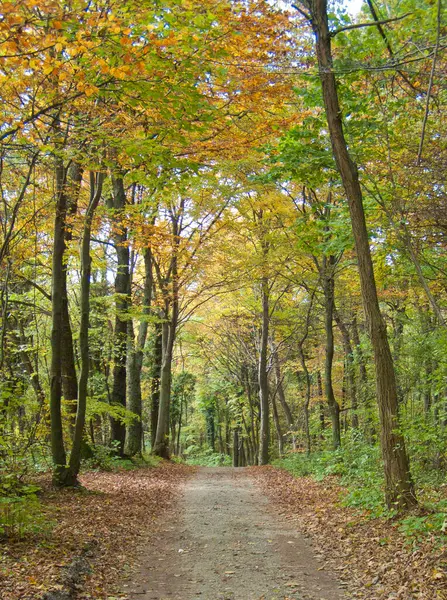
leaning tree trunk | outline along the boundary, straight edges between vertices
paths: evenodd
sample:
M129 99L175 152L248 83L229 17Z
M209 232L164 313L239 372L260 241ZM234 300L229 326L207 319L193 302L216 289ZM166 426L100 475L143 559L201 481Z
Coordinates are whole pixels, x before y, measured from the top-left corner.
M270 434L269 427L270 423L269 418L269 400L268 379L267 360L269 327L269 297L268 280L264 276L261 283L262 305L262 322L260 352L258 370L259 393L260 405L260 433L258 463L260 465L266 465L269 461L269 438Z
M152 295L153 282L152 273L152 261L150 248L146 248L144 255L145 275L144 282L143 303L142 318L139 328L136 342L134 342L134 337L132 321L129 321L129 329L130 349L127 366L128 376L128 409L137 416L127 427L126 444L126 454L130 456L134 456L141 453L143 437L142 408L141 376L144 354L144 349L146 341L148 329L148 317L150 310Z
M91 258L90 254L91 230L94 214L101 198L102 188L104 178L103 174L90 173L90 200L85 217L81 247L81 292L80 303L81 317L79 335L79 341L81 365L79 380L77 409L72 448L70 456L69 466L65 483L71 485L76 485L81 462L81 450L84 433L87 403L89 368L89 335L90 299Z
M303 0L303 4L310 13L311 22L316 38L316 48L325 109L334 157L343 183L348 201L358 263L363 303L374 353L376 372L376 386L381 428L381 443L386 483L386 502L389 507L409 508L417 503L414 491L404 439L399 430L397 390L394 366L387 336L386 327L380 311L363 205L362 193L357 168L350 156L342 125L342 118L333 66L331 42L331 34L329 30L327 10L327 0Z
M126 373L127 351L127 314L129 306L130 282L129 262L130 258L129 248L127 244L127 230L119 220L124 218L123 212L126 204L126 196L123 178L112 176L113 194L111 204L116 213L118 224L113 234L114 245L117 256L117 270L115 280L115 314L113 382L111 396L111 404L122 409L126 409ZM124 456L124 449L126 429L122 419L111 417L111 441L116 443L117 451L120 456Z

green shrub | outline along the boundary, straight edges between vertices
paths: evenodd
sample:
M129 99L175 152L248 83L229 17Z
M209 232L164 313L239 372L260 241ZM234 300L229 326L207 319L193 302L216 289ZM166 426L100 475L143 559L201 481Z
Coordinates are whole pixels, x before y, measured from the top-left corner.
M88 470L93 470L110 471L117 467L118 465L119 458L116 453L116 445L112 444L111 446L95 445L90 446L91 453L90 457L83 460L82 463L84 468Z
M447 541L446 528L447 530L447 508L440 503L437 507L437 511L430 514L421 516L413 515L402 519L399 526L399 531L405 535L409 542L414 545L420 542L428 535L433 534L439 537L439 542L445 544ZM440 511L443 507L445 509Z
M366 443L357 436L345 436L342 447L334 451L327 450L310 454L296 453L274 462L274 465L287 470L297 477L311 476L320 481L326 477L334 475L339 476L341 484L347 487L347 492L342 501L344 505L358 508L369 512L374 517L389 514L384 504L384 481L379 448Z
M37 494L40 488L33 485L18 485L9 480L7 476L2 481L0 485L0 537L5 538L22 538L26 535L40 533L49 527L50 524L45 520Z
M186 463L192 465L213 467L224 466L232 466L232 461L231 457L225 454L217 453L210 449L201 449L196 446L191 446L185 451L186 459Z

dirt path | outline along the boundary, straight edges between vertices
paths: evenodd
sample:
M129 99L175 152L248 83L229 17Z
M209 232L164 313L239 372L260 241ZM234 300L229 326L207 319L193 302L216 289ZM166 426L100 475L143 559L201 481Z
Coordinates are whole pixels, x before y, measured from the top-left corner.
M268 505L268 501L245 469L219 468L201 468L195 478L186 483L184 494L176 519L171 521L143 556L140 570L124 588L130 600L341 600L344 596L335 578L329 575L315 557L308 541Z

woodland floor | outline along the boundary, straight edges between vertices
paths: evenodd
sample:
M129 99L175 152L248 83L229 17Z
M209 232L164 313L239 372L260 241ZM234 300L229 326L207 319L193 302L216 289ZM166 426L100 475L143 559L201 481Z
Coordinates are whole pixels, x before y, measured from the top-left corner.
M447 552L429 539L415 547L408 544L393 521L367 519L361 513L340 506L340 487L334 482L318 483L308 478L296 479L286 472L271 467L242 469L222 468L199 468L164 464L159 467L108 473L87 473L81 479L87 491L55 491L44 482L42 501L46 515L55 524L45 537L41 533L18 542L0 545L0 600L37 600L52 592L52 598L74 600L306 600L447 600ZM90 569L75 582L71 596L64 596L64 572L79 556Z

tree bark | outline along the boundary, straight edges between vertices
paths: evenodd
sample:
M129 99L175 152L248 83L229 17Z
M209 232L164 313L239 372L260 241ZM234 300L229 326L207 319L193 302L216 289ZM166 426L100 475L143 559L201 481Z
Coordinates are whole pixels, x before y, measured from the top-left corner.
M349 392L350 407L352 411L352 415L351 424L354 429L358 429L359 423L357 411L358 407L357 402L357 391L355 378L354 374L353 353L349 332L338 311L334 308L334 318L342 336L342 341L345 354L345 369L347 385Z
M311 379L309 371L306 363L304 351L302 343L299 346L299 352L301 365L305 375L306 384L305 393L305 400L303 409L304 417L304 426L306 441L306 449L308 456L311 452L311 440L309 420L309 409L311 397Z
M161 364L162 366L162 323L157 322L155 326L155 341L153 354L151 393L151 409L150 413L151 425L151 448L154 449L157 427L159 410L160 392Z
M291 410L285 396L282 376L281 371L281 367L279 359L278 353L275 349L274 352L273 359L274 363L275 377L276 389L278 394L278 398L284 413L289 430L293 430L294 426L294 422Z
M272 396L272 407L273 419L277 435L278 441L278 448L280 458L283 454L284 450L284 444L283 435L279 418L277 406L276 401L276 396L275 392Z
M409 508L417 503L414 491L404 439L398 430L399 425L396 378L385 325L380 311L363 205L362 193L357 168L350 156L342 125L342 117L332 60L331 37L328 24L327 0L304 0L303 4L310 12L311 22L316 38L316 48L325 109L334 157L347 195L358 263L364 309L374 352L376 372L376 387L381 427L381 443L386 483L386 502L389 507Z
M321 371L318 369L317 376L317 390L319 401L319 417L321 434L320 437L322 439L324 438L324 434L326 427L325 418L325 414L323 398L323 391Z
M334 278L333 273L334 257L330 256L329 258L323 257L322 279L322 283L325 301L325 330L326 338L325 361L325 376L324 380L325 386L326 399L329 409L332 425L332 445L334 450L341 446L340 421L340 407L335 397L332 378L332 372L334 353L333 316L334 308Z
M76 370L75 356L72 331L70 322L67 283L67 264L64 265L62 288L62 351L61 358L62 380L62 389L64 398L70 418L71 433L74 435L74 426L76 418L78 393L78 384ZM67 202L67 214L68 218L75 215L77 211L78 199L82 177L82 170L77 163L73 163L68 169L66 186ZM65 239L66 247L72 240L72 231L69 225L65 228Z
M55 156L56 201L53 242L52 273L52 319L51 342L50 391L51 446L53 465L53 483L58 486L62 485L66 469L66 455L64 443L61 406L62 392L62 343L63 337L62 333L63 325L62 315L63 311L63 292L65 239L67 208L66 183L67 171L64 166L62 158Z
M126 393L127 381L126 377L127 347L127 315L129 306L130 278L129 265L130 255L127 243L127 228L119 221L124 218L123 212L126 205L126 196L123 178L112 176L113 195L110 203L116 214L118 224L113 233L113 240L117 258L117 270L115 280L115 312L113 381L111 396L111 404L126 409ZM119 456L124 456L124 450L126 429L122 419L111 417L111 441L116 443L116 449Z
M69 467L65 481L66 485L76 485L81 461L81 451L84 434L88 389L89 365L89 335L90 299L91 258L90 254L91 230L94 214L101 198L102 186L104 178L103 174L90 173L90 200L85 217L81 247L81 295L80 300L81 318L79 336L81 367L79 380L77 409L72 448L70 456Z
M153 280L152 271L152 260L150 248L146 248L144 254L144 262L145 270L143 300L142 319L140 323L136 342L134 342L134 335L132 321L129 321L129 350L127 367L128 383L128 409L137 416L128 426L126 436L126 454L129 456L141 455L143 434L142 409L141 374L144 356L144 349L147 337L148 327L148 322L147 318L150 312L152 297Z
M239 467L240 465L239 450L239 431L237 428L233 430L233 467Z
M170 407L173 351L175 336L175 330L178 322L172 316L168 322L167 317L162 326L162 361L160 379L160 388L159 407L156 436L153 450L154 454L166 459L170 459L169 440Z
M260 352L258 368L259 394L260 404L260 433L258 463L260 465L266 465L269 461L269 430L270 426L269 411L269 399L268 378L267 361L269 328L269 290L267 277L263 276L261 283L262 309L262 318L261 337Z
M173 354L179 316L179 297L178 256L180 240L181 221L183 217L184 205L184 199L182 199L177 213L171 211L172 238L173 244L168 278L162 279L159 267L155 264L158 270L159 286L164 299L164 320L162 326L162 358L160 378L160 389L159 408L156 437L153 449L154 454L166 459L170 459L169 442L169 433L172 367Z

